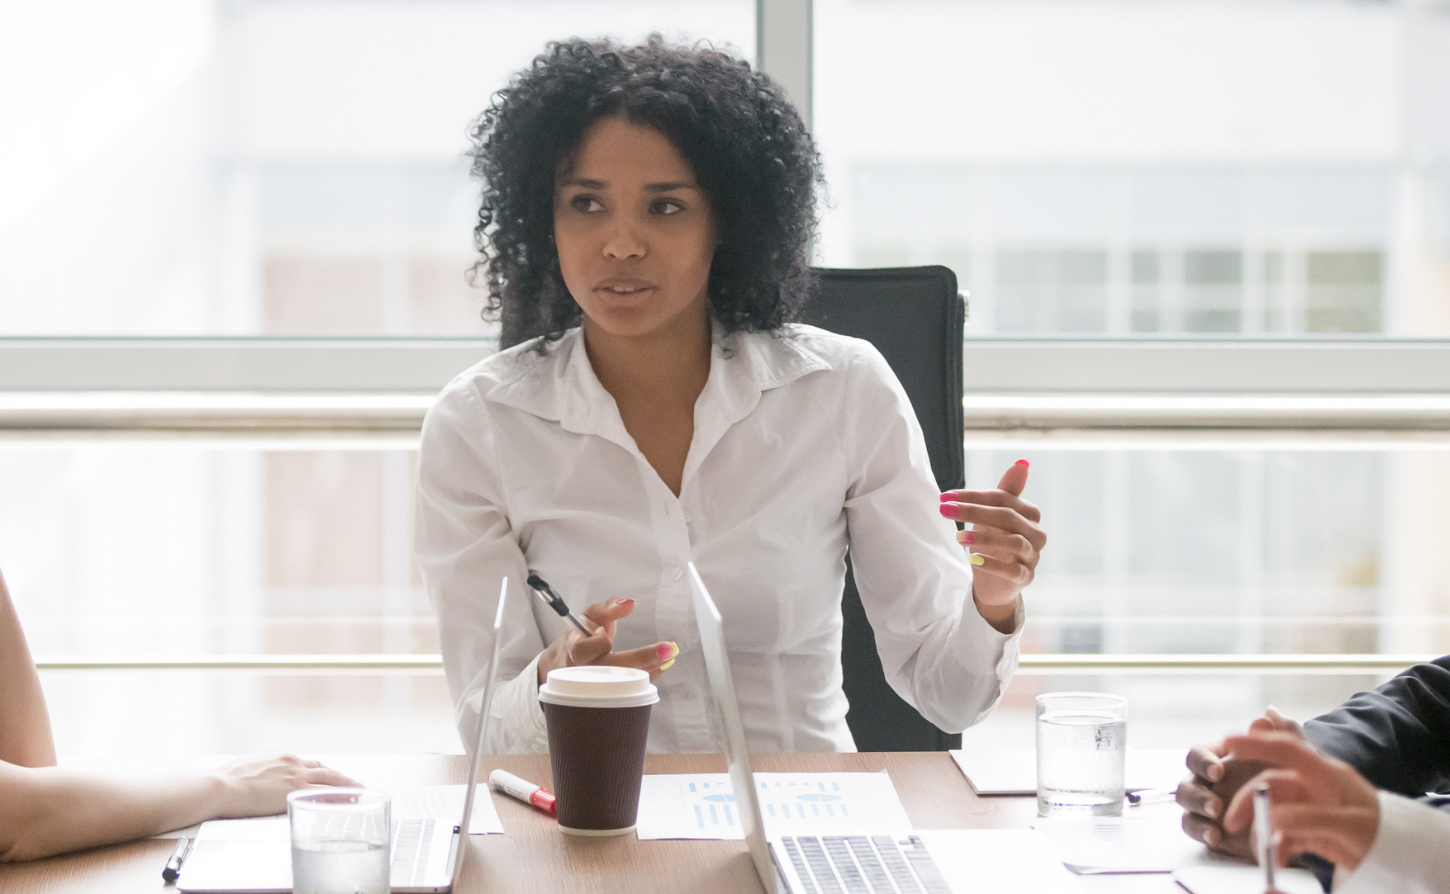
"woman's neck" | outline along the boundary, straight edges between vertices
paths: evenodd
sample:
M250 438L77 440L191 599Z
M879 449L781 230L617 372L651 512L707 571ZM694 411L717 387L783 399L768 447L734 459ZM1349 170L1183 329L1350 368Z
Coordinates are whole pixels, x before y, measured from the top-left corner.
M590 364L600 382L622 408L643 401L662 409L692 409L709 376L712 332L707 313L703 318L691 316L676 326L639 336L622 336L606 332L585 317L582 328Z

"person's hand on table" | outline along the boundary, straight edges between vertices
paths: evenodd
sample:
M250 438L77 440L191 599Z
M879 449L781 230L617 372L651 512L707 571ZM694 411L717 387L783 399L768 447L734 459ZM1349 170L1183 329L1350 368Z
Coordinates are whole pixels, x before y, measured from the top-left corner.
M949 519L971 525L957 534L958 541L968 548L970 560L974 567L973 594L978 610L987 621L1000 630L1009 632L1014 619L1020 594L1032 581L1047 537L1040 525L1041 513L1035 505L1021 498L1028 478L1028 462L1020 459L1005 472L996 490L952 490L941 494L940 513Z
M632 650L615 652L613 646L617 623L633 611L635 600L615 597L608 600L590 605L582 614L582 622L593 631L587 638L571 625L542 652L538 664L538 682L543 685L550 670L558 668L583 665L607 665L636 668L647 671L652 681L671 667L680 650L674 642L663 642Z
M314 760L301 758L290 754L265 754L243 758L212 773L224 794L218 815L233 818L274 815L287 812L286 796L296 789L317 786L362 786L359 782Z
M1289 733L1264 731L1225 739L1225 745L1235 756L1272 765L1255 776L1233 798L1224 817L1225 830L1248 829L1253 813L1252 791L1262 782L1270 788L1272 827L1280 836L1278 855L1281 866L1300 854L1312 852L1351 872L1357 869L1374 844L1381 812L1376 789L1349 764L1315 751L1302 737Z
M1186 763L1193 776L1178 785L1176 800L1185 811L1181 826L1187 834L1215 851L1250 861L1255 861L1250 835L1251 825L1227 834L1222 823L1226 806L1246 783L1264 768L1264 764L1243 759L1237 754L1227 758L1232 751L1224 741L1216 744L1199 746L1189 750ZM1305 742L1302 727L1270 706L1264 715L1250 723L1250 733L1280 733Z

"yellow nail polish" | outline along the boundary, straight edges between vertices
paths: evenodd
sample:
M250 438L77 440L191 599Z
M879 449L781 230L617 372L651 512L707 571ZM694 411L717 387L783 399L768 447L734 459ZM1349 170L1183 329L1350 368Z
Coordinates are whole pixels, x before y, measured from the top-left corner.
M977 554L969 554L968 557L970 563L975 566L980 566L984 564L985 560L983 557Z
M670 660L661 665L660 670L665 671L669 669L675 662L675 658L671 658Z
M667 643L670 647L669 659L671 663L679 654L680 650L677 644L673 642Z

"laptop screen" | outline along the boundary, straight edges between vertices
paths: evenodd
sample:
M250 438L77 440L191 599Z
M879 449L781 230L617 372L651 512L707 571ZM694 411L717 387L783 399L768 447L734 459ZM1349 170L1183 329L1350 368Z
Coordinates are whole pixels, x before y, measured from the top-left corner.
M491 700L498 668L502 626L508 589L508 578L504 577L501 583L496 614L493 625L493 639L490 652L489 667L480 706L480 718L477 736L474 747L469 753L469 769L466 782L463 814L458 826L459 832L456 838L452 874L453 883L456 888L468 841L469 829L475 796L479 766L490 720Z
M724 635L723 619L692 561L688 566L693 604L710 686L721 711L726 737L726 755L737 807L752 859L764 889L771 894L787 890L776 870L766 838L752 773L738 701L730 670Z

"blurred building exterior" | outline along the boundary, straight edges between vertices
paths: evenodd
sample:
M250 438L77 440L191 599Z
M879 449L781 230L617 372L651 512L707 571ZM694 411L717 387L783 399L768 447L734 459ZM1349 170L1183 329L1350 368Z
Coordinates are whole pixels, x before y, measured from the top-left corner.
M831 187L817 252L827 266L949 265L973 298L968 336L1450 337L1450 9L1418 2L1183 0L1177 3L815 0L814 124ZM467 178L467 126L491 95L550 38L613 33L636 39L653 29L754 51L754 3L378 2L181 1L57 5L10 13L34 40L0 58L31 94L11 115L21 139L0 142L0 335L487 335L468 278L476 186ZM438 641L410 552L412 453L34 445L0 448L0 556L38 653L432 652ZM1031 496L1043 506L1052 539L1031 598L1030 650L1123 652L1445 652L1450 638L1450 452L1253 450L1032 450ZM48 674L62 750L236 750L272 746L342 751L457 747L441 677L198 677L161 684ZM1126 686L1167 737L1210 732L1268 700L1316 711L1373 680L1329 677L1196 680L1187 699L1182 680L1021 679L1008 708L1040 687ZM205 707L184 737L163 737L138 719L157 688ZM1017 449L977 443L969 454L969 485L991 486Z

